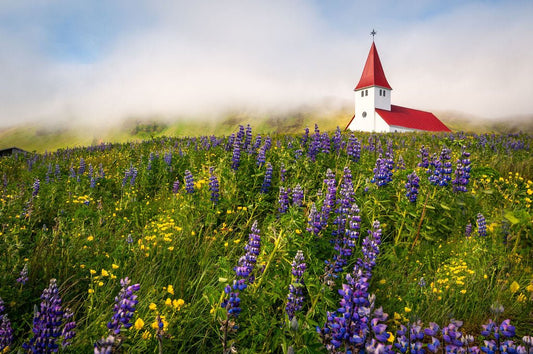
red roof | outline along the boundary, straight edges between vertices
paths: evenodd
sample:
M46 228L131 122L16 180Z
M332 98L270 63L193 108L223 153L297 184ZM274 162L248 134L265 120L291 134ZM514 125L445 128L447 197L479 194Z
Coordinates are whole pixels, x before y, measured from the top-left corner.
M353 91L363 88L373 86L378 86L389 89L392 89L389 84L385 76L379 57L376 47L374 42L373 42L365 64L363 72L359 82Z
M376 108L376 111L389 126L396 126L425 131L430 131L437 132L441 131L450 132L451 130L439 120L436 116L429 112L412 109L395 105L391 105L391 111Z

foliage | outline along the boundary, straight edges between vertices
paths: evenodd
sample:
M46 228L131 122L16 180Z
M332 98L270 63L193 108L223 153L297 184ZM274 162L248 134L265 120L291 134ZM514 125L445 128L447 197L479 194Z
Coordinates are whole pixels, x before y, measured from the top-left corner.
M95 344L133 352L316 352L365 347L340 333L328 334L348 311L352 317L350 328L369 350L401 350L410 346L430 350L441 345L453 345L458 332L477 336L463 345L482 348L504 345L493 337L496 327L519 337L531 335L533 310L533 229L532 225L533 167L530 135L417 134L322 133L319 128L299 134L252 134L251 127L241 127L229 136L160 137L141 142L107 143L40 154L32 153L0 158L0 268L2 315L13 341L8 348L15 350L31 339L33 308L53 278L54 292L64 308L70 308L67 324L76 321L76 334L64 350L91 352ZM365 237L377 220L380 227L379 244ZM108 323L124 324L111 339ZM480 336L483 325L490 327L485 344ZM127 314L119 315L119 302L128 304ZM483 216L484 229L479 233L479 215ZM126 287L130 278L135 288ZM465 235L468 224L473 231Z

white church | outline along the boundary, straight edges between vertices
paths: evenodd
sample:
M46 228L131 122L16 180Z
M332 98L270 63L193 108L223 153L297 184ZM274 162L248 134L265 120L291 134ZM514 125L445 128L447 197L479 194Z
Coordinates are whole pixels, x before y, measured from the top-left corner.
M412 109L391 104L391 95L392 89L385 76L374 41L373 42L364 67L362 75L355 89L355 114L348 124L346 128L353 131L378 132L409 132L418 131L447 132L451 131L448 127L441 122L436 116L429 112ZM372 36L376 33L373 31Z

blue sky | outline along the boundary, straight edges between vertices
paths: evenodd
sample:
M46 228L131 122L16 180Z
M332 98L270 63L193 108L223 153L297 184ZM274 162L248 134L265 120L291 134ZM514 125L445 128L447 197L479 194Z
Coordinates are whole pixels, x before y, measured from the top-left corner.
M50 121L112 122L128 116L151 115L174 117L216 114L230 108L241 107L248 110L279 110L323 102L345 105L353 101L353 88L358 80L372 40L370 32L374 27L377 31L376 42L388 80L393 88L393 103L419 109L456 111L484 117L533 114L531 79L532 75L533 2L524 0L508 1L439 1L427 0L405 1L315 1L293 0L247 1L54 0L20 0L0 2L0 127L19 122Z

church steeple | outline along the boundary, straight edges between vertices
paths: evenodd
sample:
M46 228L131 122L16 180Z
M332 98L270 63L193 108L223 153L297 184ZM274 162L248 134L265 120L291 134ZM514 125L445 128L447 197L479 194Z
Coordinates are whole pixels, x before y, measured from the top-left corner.
M365 64L363 72L359 82L355 88L354 91L364 88L375 86L392 90L385 76L384 72L376 47L374 42L373 42Z

